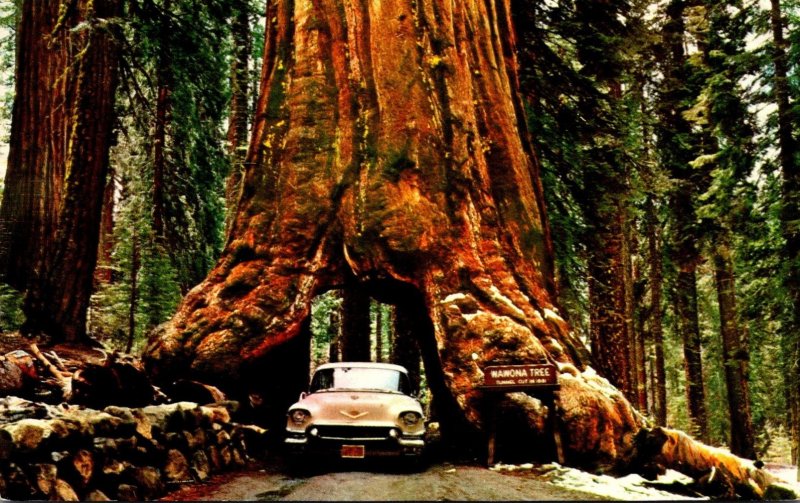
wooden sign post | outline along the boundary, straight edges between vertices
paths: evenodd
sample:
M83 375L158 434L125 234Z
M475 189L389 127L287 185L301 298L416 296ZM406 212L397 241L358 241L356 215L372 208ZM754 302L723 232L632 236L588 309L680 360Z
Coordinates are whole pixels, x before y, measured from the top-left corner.
M557 381L557 367L549 363L543 364L507 365L488 366L483 369L484 377L484 384L478 388L491 393L505 393L519 391L524 391L540 399L548 409L548 421L553 431L557 457L559 463L564 464L564 457L560 434L556 419L555 406L555 393L559 388ZM494 465L497 422L497 402L499 397L495 396L491 401L491 411L489 411L489 434L487 454L487 466Z

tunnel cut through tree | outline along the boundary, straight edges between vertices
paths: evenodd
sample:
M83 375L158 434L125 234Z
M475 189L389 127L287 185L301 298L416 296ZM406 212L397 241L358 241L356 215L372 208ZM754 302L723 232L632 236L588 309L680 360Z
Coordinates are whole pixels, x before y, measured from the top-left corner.
M531 149L519 92L515 42L508 0L366 2L358 0L269 0L261 87L240 200L225 250L209 276L187 294L173 319L152 332L144 357L152 375L163 381L188 374L235 392L256 385L270 398L271 416L277 424L305 385L309 361L309 319L313 297L353 281L378 301L393 304L406 315L419 344L428 383L442 421L442 433L465 443L483 443L487 421L482 369L491 364L555 363L559 369L559 406L556 412L568 464L597 469L625 468L634 456L635 438L645 422L619 391L589 368L588 352L565 323L554 304L553 254L536 158ZM501 422L498 429L507 433L504 448L527 458L554 456L538 447L552 441L546 427L547 411L539 400L524 393L508 393L499 401Z

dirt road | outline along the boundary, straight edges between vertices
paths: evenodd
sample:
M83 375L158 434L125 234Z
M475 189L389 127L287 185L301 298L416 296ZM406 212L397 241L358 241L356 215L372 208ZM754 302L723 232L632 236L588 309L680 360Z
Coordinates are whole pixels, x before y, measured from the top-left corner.
M594 495L562 489L530 477L497 473L475 465L434 464L418 473L403 473L403 469L373 463L334 467L315 474L292 477L279 466L269 466L217 477L208 483L185 486L167 496L165 500L247 500L251 501L344 500L420 500L437 501L458 500L462 501L519 500L579 500L602 499Z

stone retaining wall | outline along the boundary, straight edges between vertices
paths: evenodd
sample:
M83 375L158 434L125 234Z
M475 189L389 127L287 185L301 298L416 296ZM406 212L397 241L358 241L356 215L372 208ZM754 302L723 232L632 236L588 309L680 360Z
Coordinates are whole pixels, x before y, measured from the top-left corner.
M127 501L156 499L182 483L205 480L213 473L230 468L243 466L263 442L265 431L257 426L241 425L231 421L231 414L237 407L236 401L204 406L189 402L134 408L110 406L101 411L70 405L50 406L13 397L0 398L0 497L15 500L120 500Z

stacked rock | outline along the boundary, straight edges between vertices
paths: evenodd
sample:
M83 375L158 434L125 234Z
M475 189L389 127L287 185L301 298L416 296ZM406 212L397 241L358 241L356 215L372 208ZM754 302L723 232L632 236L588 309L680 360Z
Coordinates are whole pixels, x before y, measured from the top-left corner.
M15 500L45 499L56 500L116 500L129 501L154 499L183 483L206 480L211 474L230 468L244 466L251 457L260 455L253 448L260 448L266 431L256 426L237 424L230 419L238 404L231 401L202 406L192 402L184 402L135 408L109 406L101 411L67 404L51 406L12 397L0 398L0 497Z

